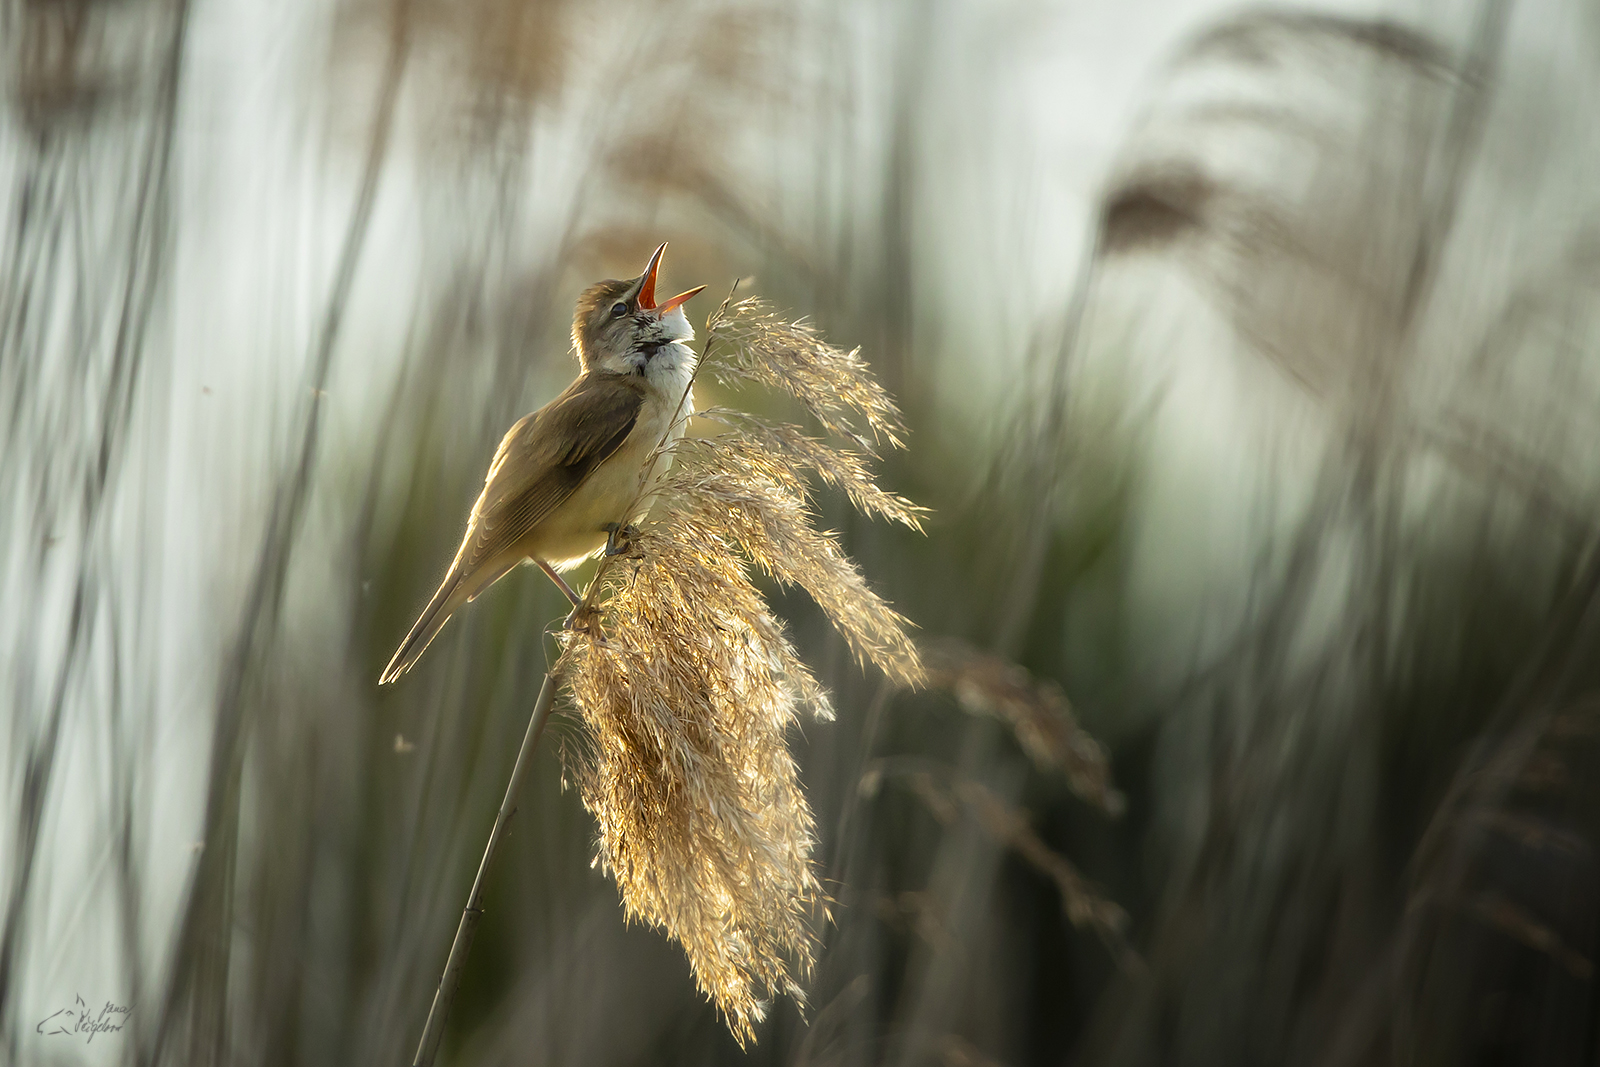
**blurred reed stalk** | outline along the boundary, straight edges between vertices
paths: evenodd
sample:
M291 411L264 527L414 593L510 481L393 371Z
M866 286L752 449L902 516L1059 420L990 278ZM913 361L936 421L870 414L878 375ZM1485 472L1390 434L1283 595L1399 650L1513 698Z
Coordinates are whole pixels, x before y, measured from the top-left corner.
M180 920L174 970L159 1014L153 1059L161 1059L165 1045L186 1023L189 1060L220 1063L227 1038L226 1005L203 994L206 987L225 988L231 950L226 939L213 939L232 909L247 735L251 726L249 696L278 633L296 535L304 520L321 443L326 389L368 233L395 123L395 115L411 46L411 0L395 0L385 61L354 206L341 243L336 272L312 346L307 389L298 408L295 458L275 488L248 595L221 675L204 820L205 847Z
M6 195L4 245L0 252L0 433L1 561L25 560L19 569L0 564L0 586L12 625L0 627L0 686L12 745L0 773L9 846L0 878L0 1062L20 1062L24 1023L17 1008L46 920L53 855L48 830L52 804L68 775L74 738L89 724L119 752L142 699L130 678L150 653L124 606L145 591L124 570L150 528L130 502L152 492L146 468L128 454L171 370L159 345L151 345L172 260L174 145L189 4L125 5L128 31L117 49L106 45L108 15L85 3L0 6L0 187ZM125 764L114 762L107 807L120 964L130 991L138 991L142 894L132 867L133 782ZM101 706L85 709L78 694L97 685Z

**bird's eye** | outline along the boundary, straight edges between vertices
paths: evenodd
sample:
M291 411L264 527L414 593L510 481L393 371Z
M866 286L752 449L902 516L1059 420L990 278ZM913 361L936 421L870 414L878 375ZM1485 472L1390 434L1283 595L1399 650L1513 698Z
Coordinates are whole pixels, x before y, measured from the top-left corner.
M624 302L617 302L611 308L611 313L612 317L620 317L627 313L628 305Z

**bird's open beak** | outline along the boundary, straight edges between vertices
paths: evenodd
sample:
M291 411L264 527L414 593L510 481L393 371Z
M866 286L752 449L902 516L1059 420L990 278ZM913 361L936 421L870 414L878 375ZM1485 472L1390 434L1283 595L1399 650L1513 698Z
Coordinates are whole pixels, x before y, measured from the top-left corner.
M652 255L643 274L637 297L637 303L640 310L655 310L655 305L654 291L658 268L668 243L663 242Z
M703 290L707 286L701 285L671 298L655 309L658 318L666 316Z
M703 290L706 286L700 286L673 297L659 306L655 304L655 287L657 272L667 244L663 242L655 251L651 257L644 272L637 297L637 303L640 310L654 312L657 318L666 316Z

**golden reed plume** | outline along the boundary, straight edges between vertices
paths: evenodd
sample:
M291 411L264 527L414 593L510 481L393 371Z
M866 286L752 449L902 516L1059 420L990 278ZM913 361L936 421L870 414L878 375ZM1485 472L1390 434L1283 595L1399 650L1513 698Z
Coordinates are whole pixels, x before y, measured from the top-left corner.
M859 509L918 528L921 509L877 486L868 467L879 442L901 448L904 432L898 410L856 354L829 346L807 325L783 322L754 300L724 303L710 319L701 367L724 384L756 383L796 397L830 438L851 441L854 452L792 426L720 408L697 412L721 431L672 445L673 465L647 489L660 501L620 554L604 559L569 632L559 669L587 731L574 766L583 802L599 823L597 861L616 879L628 915L660 928L683 945L700 989L720 1008L740 1045L752 1039L770 997L783 992L800 1001L815 956L811 916L825 901L810 861L816 830L785 737L801 708L831 718L827 696L752 582L752 569L808 591L857 654L901 686L921 683L924 671L903 619L873 593L833 536L814 527L809 475L845 492Z

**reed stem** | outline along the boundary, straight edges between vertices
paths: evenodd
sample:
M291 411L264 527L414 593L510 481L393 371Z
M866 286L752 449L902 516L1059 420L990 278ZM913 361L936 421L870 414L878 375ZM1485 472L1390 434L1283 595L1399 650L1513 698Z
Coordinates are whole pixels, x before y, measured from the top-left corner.
M412 1067L432 1067L479 920L483 916L482 901L485 886L497 849L506 827L515 811L517 797L551 710L556 687L553 673L547 672L530 718L505 794L490 835L433 1001Z

